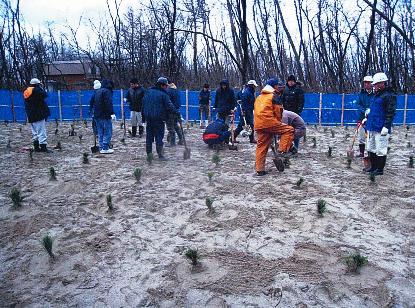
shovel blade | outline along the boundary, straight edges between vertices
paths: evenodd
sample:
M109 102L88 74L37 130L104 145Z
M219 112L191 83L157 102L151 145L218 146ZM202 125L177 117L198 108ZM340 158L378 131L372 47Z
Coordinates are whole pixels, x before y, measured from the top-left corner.
M185 160L190 159L191 153L191 152L190 148L185 148L183 155L183 159Z
M96 153L99 152L99 147L97 146L93 146L92 148L91 146L91 151L92 153Z
M237 151L237 146L235 145L229 145L229 150L233 150Z
M285 168L285 166L283 160L280 158L274 158L273 160L274 164L279 172L283 172Z

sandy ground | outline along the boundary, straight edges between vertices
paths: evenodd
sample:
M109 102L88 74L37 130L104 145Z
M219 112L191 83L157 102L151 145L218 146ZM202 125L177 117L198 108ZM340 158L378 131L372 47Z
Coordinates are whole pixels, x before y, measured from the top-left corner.
M330 129L309 127L306 141L297 157L291 160L291 167L280 174L273 165L270 156L266 164L271 173L264 177L256 177L253 170L255 147L242 138L237 151L224 150L219 153L221 160L217 168L211 161L214 151L207 148L200 139L201 131L194 126L186 133L192 151L191 160L183 161L183 147L166 148L167 162L154 161L150 167L145 160L144 139L126 139L126 145L121 144L122 132L118 122L114 127L114 155L93 155L88 165L82 164L82 153L89 151L92 144L91 130L76 123L76 132L84 136L80 143L78 136L68 137L69 123L60 125L57 137L54 122L48 124L51 146L61 139L63 150L48 154L35 153L33 163L24 147L30 146L30 127L18 124L0 124L0 306L159 307L295 307L415 307L415 170L407 167L409 156L415 152L406 143L415 143L415 128L395 128L385 176L377 177L374 185L361 170L363 166L361 159L354 159L351 169L346 168L346 151L351 141L352 128L333 128L336 137L332 138ZM343 257L355 252L368 257L369 262L357 274L347 272ZM14 186L22 190L24 201L20 209L12 209L8 194ZM41 245L41 238L49 233L54 240L55 260L51 261ZM201 256L200 265L194 268L183 255L188 248L196 248ZM316 211L316 203L319 198L327 200L327 212L321 218ZM204 201L207 196L214 198L215 214L208 214ZM115 211L108 213L105 199L107 194L112 194ZM133 170L142 167L143 173L140 183L135 182ZM49 170L52 166L56 169L58 181L49 181ZM328 158L326 154L329 145L333 146L333 158ZM301 176L305 183L298 189L295 184ZM207 174L214 171L213 182L209 184ZM317 148L312 148L312 136L317 138Z

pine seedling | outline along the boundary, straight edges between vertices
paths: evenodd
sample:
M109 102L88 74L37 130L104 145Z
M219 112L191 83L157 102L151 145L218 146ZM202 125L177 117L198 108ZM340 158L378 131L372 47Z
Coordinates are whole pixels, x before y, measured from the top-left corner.
M407 131L409 131L410 127L408 124L406 127Z
M212 179L214 175L214 173L212 172L208 172L207 174L209 181L210 185L212 183Z
M55 181L57 180L56 176L56 172L54 168L55 167L50 167L49 171L50 179L51 181Z
M200 257L200 255L197 250L198 249L193 249L189 248L185 253L185 257L189 260L190 260L192 265L194 266L198 265Z
M42 245L47 252L50 257L50 258L54 259L55 256L54 255L52 250L53 246L53 240L50 235L45 235L42 239Z
M323 199L319 199L317 202L317 210L320 215L323 216L323 215L326 211L326 204L327 204L325 200Z
M79 134L78 137L80 142L82 142L83 135L81 134Z
M220 154L216 153L212 156L212 161L216 166L216 168L219 164L221 160L219 155Z
M88 123L85 119L83 122L84 129L85 128L89 127L88 126Z
M409 165L408 163L409 168L414 168L414 157L411 155L409 158Z
M328 127L324 127L323 132L326 133L328 129L326 128Z
M334 138L335 137L335 133L333 129L331 129L331 137Z
M59 131L59 129L57 127L55 130L55 135L58 135Z
M344 260L347 266L347 271L350 272L358 272L361 267L368 263L368 258L359 254L360 253L354 253L344 258Z
M23 196L22 198L20 189L16 188L13 188L9 194L10 199L11 198L13 205L14 208L18 208L21 207L21 204L23 200Z
M152 165L152 163L154 159L154 155L152 153L148 153L150 154L147 154L147 158L146 159L149 165Z
M142 174L142 170L140 168L136 168L133 173L134 176L137 182L141 182L140 181Z
M327 154L328 157L332 157L332 148L333 147L329 146Z
M313 137L312 140L313 144L312 147L315 148L316 148L316 137Z
M347 133L345 136L346 141L349 137L350 139L350 133Z
M347 168L350 169L351 168L352 158L348 157L350 158L347 158Z
M22 126L19 126L19 131L21 134L22 130Z
M123 138L119 141L124 145L126 145L125 140L125 138Z
M89 164L89 154L85 152L84 151L82 158L83 165L84 164Z
M412 146L411 142L408 142L407 144L407 148L411 148Z
M120 129L123 129L124 128L124 124L122 120L120 123Z
M213 202L214 202L213 198L209 197L206 197L205 202L208 209L208 212L209 214L213 214L215 211L213 207Z
M290 168L291 163L288 157L284 158L283 162L285 167L288 168Z
M106 197L106 201L108 209L108 211L113 211L114 209L112 202L112 198L111 194L108 194Z
M302 183L303 185L304 179L305 178L300 177L298 181L296 182L296 186L299 187L301 187Z
M59 124L58 120L59 119L55 118L55 123L57 129L59 125Z
M349 127L347 126L345 126L345 130L348 131L349 129Z
M6 147L7 149L11 149L11 141L12 140L8 139Z
M32 163L33 161L33 156L34 150L33 149L29 149L29 158Z
M406 132L405 134L405 139L409 138L408 137L408 134Z
M373 184L377 183L376 182L376 178L374 173L370 173L369 178L370 182Z

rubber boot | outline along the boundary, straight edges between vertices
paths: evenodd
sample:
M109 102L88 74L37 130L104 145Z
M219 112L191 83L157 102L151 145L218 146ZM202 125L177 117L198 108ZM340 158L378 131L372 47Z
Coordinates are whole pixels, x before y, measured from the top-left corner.
M378 169L379 159L379 158L376 154L372 153L371 156L371 160L370 158L371 164L371 168L366 172L372 173L376 170Z
M40 144L40 152L48 153L52 153L54 152L48 149L47 148L47 144Z
M161 146L156 146L156 150L159 158L159 160L164 161L166 161L167 160L163 154L163 147Z
M255 144L258 142L255 140L254 132L251 132L253 133L249 136L250 142L250 143Z
M371 172L372 170L372 169L374 162L374 158L375 154L371 152L368 152L368 157L370 161L370 167L367 167L363 168L363 171L366 172Z
M37 152L41 152L40 145L39 146L39 142L40 141L36 140L34 142L33 140L34 151Z
M370 172L376 176L379 175L383 175L384 168L386 163L386 159L387 157L386 155L384 156L377 156L377 160L376 169L372 172Z
M365 144L359 144L359 148L360 154L359 153L358 157L364 157L365 148Z
M176 146L176 138L175 133L174 133L170 135L170 141L169 145L165 145L168 146L172 147Z
M136 137L137 131L137 126L132 126L132 137Z
M141 138L143 136L144 130L144 126L139 126L139 137Z

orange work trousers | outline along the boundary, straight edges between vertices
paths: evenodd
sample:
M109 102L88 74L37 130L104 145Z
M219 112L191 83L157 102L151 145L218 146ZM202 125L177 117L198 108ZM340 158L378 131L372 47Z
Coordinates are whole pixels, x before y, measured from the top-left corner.
M280 135L280 139L279 144L278 151L283 152L288 152L291 148L294 137L294 129L292 126L282 123L280 123L276 126L256 130L257 136L256 161L256 171L265 171L265 165L266 157L274 135Z

